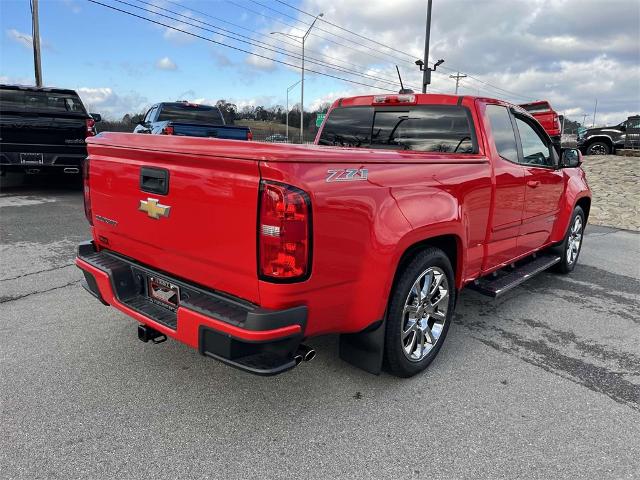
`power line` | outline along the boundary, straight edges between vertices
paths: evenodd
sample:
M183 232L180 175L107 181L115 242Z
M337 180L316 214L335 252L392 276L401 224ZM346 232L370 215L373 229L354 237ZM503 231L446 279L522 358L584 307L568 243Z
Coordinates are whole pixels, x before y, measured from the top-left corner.
M336 24L325 19L321 18L320 20L324 23L326 23L336 28L373 43L388 49L407 56L414 60L415 60L415 56L382 43L372 39L353 31ZM313 16L312 14L301 9L295 6L281 0L276 0L277 2L302 13L309 16ZM327 31L320 29L318 26L318 30ZM334 32L327 32L330 33Z
M385 63L395 64L399 61L413 65L411 62L405 60L399 59L390 60L387 58L382 57L366 51L373 48L358 44L368 50L362 50L330 39L324 36L312 32L310 35L325 40L325 41L351 50L361 54L366 54L371 57L376 58ZM225 0L229 3L237 7L248 11L260 16L289 27L304 33L305 31L296 26L276 18L268 17L262 13L240 4L232 0ZM263 6L269 10L281 13L268 6Z
M229 35L201 26L192 23L188 21L179 19L132 4L124 0L112 0L114 1L156 15L172 20L234 40L243 43L275 53L297 59L301 59L300 54L279 48L258 40L252 41L251 37L248 37L216 26L161 7L155 7L181 17L211 26L217 30L232 34ZM393 85L397 85L397 81L382 77L377 77L352 70L313 58L314 57L307 57L311 63L341 72L366 78L380 82ZM140 3L154 7L156 6L142 0L136 0Z
M186 11L199 14L212 19L232 26L258 35L264 37L268 36L259 32L218 17L212 15L208 13L190 7L186 9L183 4L170 0L164 0L168 3L185 8ZM306 51L320 55L328 59L348 65L357 68L366 69L370 68L365 66L327 55L325 53L312 49L306 48ZM285 38L280 40L285 44L297 47L299 47L298 43L293 42ZM154 4L152 4L156 9L167 10ZM141 3L148 3L141 0L135 0ZM197 20L194 17L193 20Z
M169 25L165 23L142 16L126 10L121 9L111 5L106 4L96 0L87 0L90 2L130 16L156 24L206 41L254 56L278 63L294 68L299 69L300 67L291 63L276 59L235 46L218 41ZM345 78L323 72L307 69L309 72L339 80L354 84L365 86L391 92L396 91L383 88L373 85Z

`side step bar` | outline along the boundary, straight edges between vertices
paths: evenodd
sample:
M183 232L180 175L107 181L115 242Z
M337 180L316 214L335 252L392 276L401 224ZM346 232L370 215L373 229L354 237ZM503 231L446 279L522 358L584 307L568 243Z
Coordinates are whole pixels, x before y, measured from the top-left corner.
M514 288L539 273L546 270L560 261L561 257L555 255L545 254L541 254L518 263L515 268L509 269L509 268L500 270L492 275L477 280L469 286L480 293L494 298Z

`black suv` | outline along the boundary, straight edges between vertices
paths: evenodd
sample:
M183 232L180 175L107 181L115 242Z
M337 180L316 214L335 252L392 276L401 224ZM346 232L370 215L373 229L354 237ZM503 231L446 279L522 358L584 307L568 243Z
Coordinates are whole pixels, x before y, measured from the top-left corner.
M63 172L69 174L80 174L83 160L87 155L85 138L95 135L95 122L102 120L98 114L88 114L77 93L73 90L11 85L0 85L0 172L13 171L29 173L46 173Z

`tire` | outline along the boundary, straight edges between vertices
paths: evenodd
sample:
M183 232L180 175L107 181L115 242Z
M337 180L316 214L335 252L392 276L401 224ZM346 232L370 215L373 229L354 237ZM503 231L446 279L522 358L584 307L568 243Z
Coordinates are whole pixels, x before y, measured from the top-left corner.
M589 145L586 150L586 155L607 155L611 153L611 148L608 143L602 142L594 142Z
M555 265L555 270L560 273L565 274L570 273L576 266L583 242L584 230L586 223L584 211L580 206L576 206L573 212L564 240L559 246L554 249L561 257L561 261Z
M400 377L410 377L424 370L436 357L444 342L452 319L455 305L455 280L450 260L442 250L435 248L428 248L418 254L402 271L392 291L386 321L385 344L385 365L390 374ZM423 290L428 292L425 297ZM428 289L423 287L428 284Z

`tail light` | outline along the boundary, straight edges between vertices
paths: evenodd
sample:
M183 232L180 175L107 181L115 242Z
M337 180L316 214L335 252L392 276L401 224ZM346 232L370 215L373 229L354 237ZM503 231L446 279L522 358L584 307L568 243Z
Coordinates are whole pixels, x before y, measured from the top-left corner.
M253 134L251 130L249 130L247 135L247 139L248 141L252 141L253 139Z
M85 138L88 137L94 136L96 135L95 126L96 121L92 118L88 118L87 120L86 118L86 123Z
M300 281L309 277L311 264L311 212L309 196L301 190L289 185L279 183L262 181L260 188L258 247L258 265L260 278L274 282L283 282Z
M174 127L169 125L170 126L166 126L163 128L161 133L165 135L173 135L174 133Z
M85 215L90 225L93 226L92 208L91 206L90 189L89 178L90 164L89 157L86 157L83 162L82 167L83 184L84 204Z

